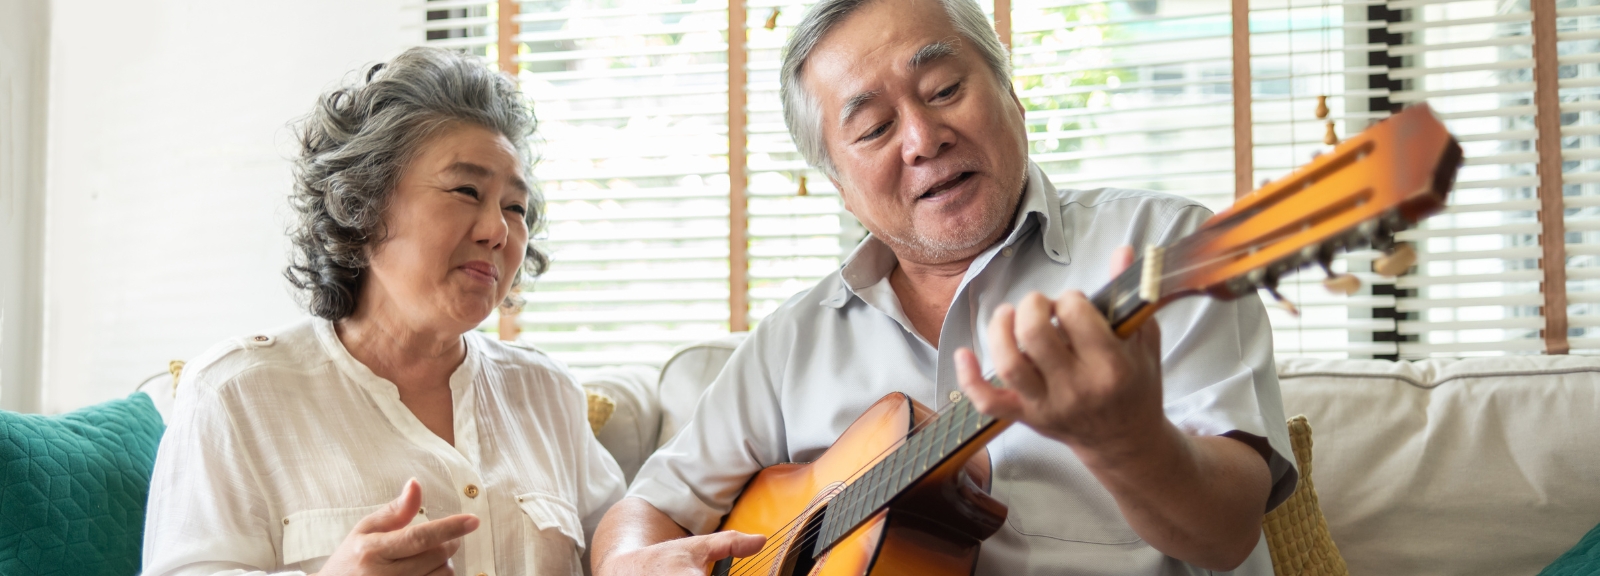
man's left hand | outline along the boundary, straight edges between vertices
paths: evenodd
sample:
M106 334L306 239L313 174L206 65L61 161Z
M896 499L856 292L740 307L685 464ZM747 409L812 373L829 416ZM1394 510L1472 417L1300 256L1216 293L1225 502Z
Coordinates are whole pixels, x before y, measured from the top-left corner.
M1153 436L1166 433L1160 358L1160 333L1156 322L1148 321L1126 341L1115 334L1104 316L1079 291L1070 291L1053 301L1038 292L1028 294L1017 306L1002 305L995 310L988 329L990 356L1003 387L994 387L983 378L975 355L968 348L958 351L955 359L961 387L979 410L994 417L1022 422L1044 435L1071 445L1081 458L1111 460L1100 464L1111 464L1132 453ZM1127 266L1132 254L1126 247L1115 255L1114 273Z

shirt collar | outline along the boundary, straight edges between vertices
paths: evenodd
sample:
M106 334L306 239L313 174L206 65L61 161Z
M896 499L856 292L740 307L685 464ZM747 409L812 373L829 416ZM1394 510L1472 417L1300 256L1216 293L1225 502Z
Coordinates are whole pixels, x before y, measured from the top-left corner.
M1062 264L1069 264L1071 260L1063 228L1058 221L1061 217L1060 198L1055 188L1043 172L1033 161L1029 160L1026 183L1013 227L1004 239L991 249L1013 245L1025 237L1030 230L1030 221L1036 217L1044 232L1040 236L1045 253L1052 259ZM897 264L898 259L889 247L870 233L844 260L839 271L840 279L833 293L820 304L838 309L860 291L875 285L887 277ZM973 263L987 261L981 258Z

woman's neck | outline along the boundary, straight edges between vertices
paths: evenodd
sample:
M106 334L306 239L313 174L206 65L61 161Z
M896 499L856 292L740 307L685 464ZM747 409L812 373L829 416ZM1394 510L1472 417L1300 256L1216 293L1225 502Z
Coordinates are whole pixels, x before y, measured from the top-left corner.
M336 333L350 354L377 375L404 389L447 387L449 377L464 360L466 351L464 341L460 334L442 332L412 325L397 315L371 309L359 309L352 316L335 323Z

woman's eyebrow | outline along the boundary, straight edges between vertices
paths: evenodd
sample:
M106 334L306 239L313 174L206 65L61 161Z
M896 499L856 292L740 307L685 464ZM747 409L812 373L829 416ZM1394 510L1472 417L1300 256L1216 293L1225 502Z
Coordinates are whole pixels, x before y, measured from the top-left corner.
M474 163L462 161L457 161L446 167L444 172L475 178L490 179L495 177L496 173L493 169ZM510 174L509 178L511 186L531 196L531 190L524 179L520 175Z

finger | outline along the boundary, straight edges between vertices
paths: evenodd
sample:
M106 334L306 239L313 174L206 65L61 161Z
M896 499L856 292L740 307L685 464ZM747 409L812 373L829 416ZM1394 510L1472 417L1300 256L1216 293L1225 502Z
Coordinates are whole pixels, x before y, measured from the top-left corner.
M1023 354L1045 375L1067 369L1072 359L1071 343L1064 337L1064 332L1058 327L1053 302L1038 292L1033 292L1024 297L1017 310L1014 329ZM1025 394L1029 394L1029 390L1021 390Z
M1075 352L1086 358L1090 356L1108 353L1124 345L1124 339L1116 333L1103 313L1097 308L1080 292L1071 292L1064 295L1057 305L1058 318L1074 347Z
M1111 260L1111 275L1114 277L1119 275L1127 269L1132 263L1134 259L1134 250L1132 246L1128 245L1124 245L1114 250Z
M448 561L447 563L424 575L426 576L455 576L455 572L451 564Z
M679 541L696 558L698 564L707 564L730 556L745 557L758 553L767 541L766 536L746 534L734 531L724 531L707 535L690 537Z
M1012 389L996 387L983 378L976 355L969 349L961 348L954 354L959 384L967 398L979 412L996 418L1008 420L1019 420L1023 410L1021 397Z
M378 510L361 519L351 532L362 534L387 532L399 529L409 524L420 510L422 500L420 484L413 478L404 483L400 495Z
M1015 310L1010 304L1002 304L995 309L988 328L989 356L995 367L996 374L1007 389L1019 392L1026 396L1029 390L1037 392L1043 388L1043 379L1032 363L1018 348L1014 332Z
M480 522L476 516L469 514L458 514L444 518L421 523L384 535L384 539L380 542L382 556L392 560L404 559L421 553L429 549L462 537L472 532L479 526Z
M413 556L393 561L389 566L389 572L397 574L430 574L441 568L446 568L457 547L449 543L429 548ZM451 541L451 543L458 543L460 539Z

